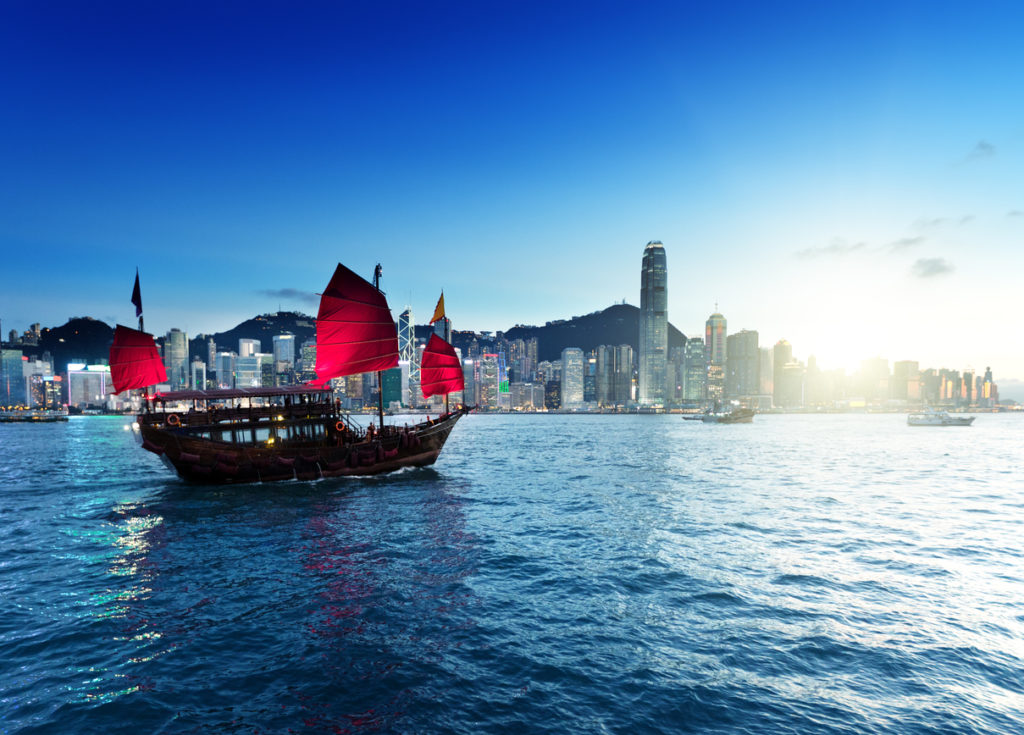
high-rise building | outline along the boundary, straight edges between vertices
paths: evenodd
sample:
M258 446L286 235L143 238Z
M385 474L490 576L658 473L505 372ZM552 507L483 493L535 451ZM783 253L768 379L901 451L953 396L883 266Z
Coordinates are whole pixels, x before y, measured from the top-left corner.
M288 333L273 336L273 356L275 362L287 362L289 366L294 367L295 357L295 335Z
M759 349L760 360L759 369L759 386L758 391L759 395L770 398L773 393L773 377L774 373L773 369L774 365L773 360L773 349L769 347L763 347Z
M179 390L187 388L189 384L189 347L186 333L176 328L172 328L166 335L164 343L163 359L169 385L172 390Z
M109 365L87 365L80 363L69 363L67 367L68 385L68 402L69 406L86 407L102 407L106 404L107 396L114 392Z
M191 362L191 373L190 388L198 390L206 390L206 364L197 357Z
M774 345L772 356L773 369L772 373L773 377L773 402L775 406L783 406L781 401L783 389L780 383L783 372L786 365L793 361L792 345L786 339L781 339Z
M919 363L915 361L896 361L893 366L893 372L890 395L893 399L911 402L918 402L921 396L920 387L920 376Z
M241 338L239 342L238 357L250 357L260 352L261 352L261 340Z
M403 379L404 395L408 395L410 390L414 389L418 390L420 382L418 356L415 341L415 329L411 307L407 307L398 317L398 331L399 361L406 361L408 365L407 374ZM410 405L407 401L406 405Z
M727 354L727 325L726 320L722 314L716 312L709 317L706 323L704 348L705 352L705 362L707 366L706 395L708 402L713 405L722 403L725 398L725 374Z
M568 347L562 350L561 390L560 391L562 408L574 409L582 407L584 403L584 354L581 348Z
M25 360L21 350L0 349L0 407L13 406L27 406L27 391L22 364Z
M727 360L726 365L726 395L729 399L753 397L759 393L759 379L760 357L758 342L759 336L756 330L744 330L727 336L726 343Z
M216 380L218 388L235 388L234 378L236 354L233 352L218 352L215 357L216 373Z
M668 339L667 300L667 263L664 245L659 241L650 241L645 248L642 262L639 333L639 395L638 400L641 405L663 405L665 393ZM563 406L567 398L563 395Z
M683 400L688 403L700 402L705 401L707 372L704 344L700 338L689 338L686 343L684 349L684 365Z

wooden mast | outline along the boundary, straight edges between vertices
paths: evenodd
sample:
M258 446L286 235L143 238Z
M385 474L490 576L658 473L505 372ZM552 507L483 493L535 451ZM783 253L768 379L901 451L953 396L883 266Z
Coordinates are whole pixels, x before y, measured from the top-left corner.
M383 396L383 390L382 371L377 370L378 394L378 403L379 425L382 434L383 433L384 421ZM375 266L373 286L380 292L380 278L382 274L382 268L380 262Z

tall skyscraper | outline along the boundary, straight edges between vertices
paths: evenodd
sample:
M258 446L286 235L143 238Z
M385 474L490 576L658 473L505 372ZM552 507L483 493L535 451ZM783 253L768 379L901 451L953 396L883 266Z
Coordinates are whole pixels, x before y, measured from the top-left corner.
M706 391L707 399L712 405L723 402L725 398L725 374L727 354L727 323L725 317L720 313L716 312L709 317L706 323L704 348L707 371Z
M757 395L759 391L759 377L760 357L757 332L752 330L742 330L738 333L727 336L726 389L726 396L730 399L741 397L751 397Z
M241 338L239 341L238 357L249 357L253 356L261 351L261 340Z
M562 350L561 401L562 408L580 408L584 402L584 354L581 348L568 347Z
M642 405L664 405L666 378L668 336L667 305L667 261L663 244L659 241L651 241L646 245L642 261L639 336L639 393L638 402Z
M272 338L273 344L273 353L275 362L287 362L290 367L294 367L295 357L295 335L288 333L276 335Z
M188 388L190 384L189 365L189 349L187 335L177 328L172 328L165 338L163 357L166 371L171 390L179 390Z
M689 403L701 402L705 399L706 389L707 369L705 361L705 353L703 341L699 338L689 338L686 343L684 349L684 365L683 400Z

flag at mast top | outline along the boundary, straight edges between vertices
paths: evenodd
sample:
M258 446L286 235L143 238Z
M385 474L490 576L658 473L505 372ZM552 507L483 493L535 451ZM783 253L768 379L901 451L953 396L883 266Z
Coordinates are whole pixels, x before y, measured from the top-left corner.
M442 292L435 308L433 316L429 323L432 324L446 317L445 316L444 297L443 291Z
M136 317L140 317L143 311L142 306L141 292L138 268L136 270L136 276L133 290L131 298L131 302L136 308Z

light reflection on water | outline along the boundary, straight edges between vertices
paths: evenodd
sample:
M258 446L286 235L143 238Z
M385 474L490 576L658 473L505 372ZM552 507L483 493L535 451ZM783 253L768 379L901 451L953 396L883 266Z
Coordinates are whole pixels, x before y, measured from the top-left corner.
M0 464L0 643L2 728L53 730L260 730L467 732L552 728L583 731L1016 732L1024 714L1024 593L1024 489L1015 480L1024 468L1024 420L986 414L967 430L910 430L899 416L759 416L751 426L715 427L664 416L471 416L460 423L437 467L372 479L225 488L183 486L134 444L121 419L75 419L64 425L0 427L6 457Z

